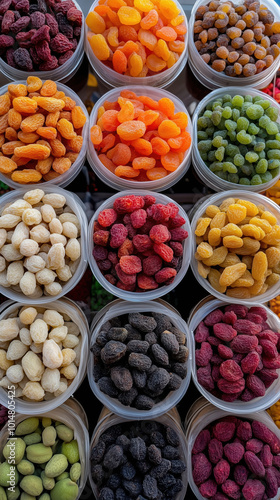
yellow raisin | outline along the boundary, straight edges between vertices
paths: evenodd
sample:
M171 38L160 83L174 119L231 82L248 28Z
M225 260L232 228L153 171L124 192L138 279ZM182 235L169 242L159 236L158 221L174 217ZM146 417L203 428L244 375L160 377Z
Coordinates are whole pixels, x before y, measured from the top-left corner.
M254 279L258 281L263 280L266 273L268 267L268 263L267 258L265 253L261 251L260 251L255 254L255 255L253 259L252 268L252 275Z
M243 275L246 269L246 265L243 263L238 263L228 267L224 269L221 275L220 280L220 285L228 287L229 286L235 281Z

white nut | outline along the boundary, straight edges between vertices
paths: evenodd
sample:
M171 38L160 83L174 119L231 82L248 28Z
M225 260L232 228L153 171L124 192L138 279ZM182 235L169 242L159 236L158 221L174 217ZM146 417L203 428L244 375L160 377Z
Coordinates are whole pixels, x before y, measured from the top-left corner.
M72 349L76 347L77 346L79 342L79 338L77 336L69 334L68 333L66 337L63 341L63 346L64 348L68 348Z
M60 208L64 206L66 202L66 198L63 195L55 193L48 193L50 194L45 194L43 198L43 203L51 205L54 208Z
M27 200L22 199L18 199L10 205L6 211L6 213L18 216L22 216L23 212L27 209L32 208L31 204L26 201Z
M57 275L59 279L60 280L66 282L72 277L72 272L71 274L70 267L66 265L64 267L57 269L56 270Z
M8 282L12 285L18 285L20 281L24 274L24 269L23 265L21 261L16 261L10 263L7 269L7 278Z
M16 227L14 231L12 236L11 241L13 245L16 249L19 249L20 245L25 239L29 238L29 229L27 225L23 222L20 222Z
M36 319L31 325L30 328L30 332L32 340L36 343L42 343L47 339L48 335L48 328L47 324L44 320L40 319Z
M71 363L70 365L63 367L60 371L61 374L66 378L71 380L75 378L77 374L78 371L77 366L73 363Z
M28 257L32 256L38 253L39 251L39 246L37 242L31 239L24 239L20 245L20 252L23 256Z
M52 369L59 368L61 365L63 361L63 357L61 351L59 347L54 340L50 339L45 341L43 349L43 362L45 366Z
M21 217L20 217L16 215L9 214L5 214L0 217L0 228L6 229L10 229L15 227L21 220Z
M40 211L37 209L31 208L33 209L28 209L24 211L22 215L22 219L25 224L29 226L31 225L40 224L42 217Z
M62 243L58 243L53 245L49 251L48 256L47 264L47 268L53 270L64 267L65 263L65 258L64 260L65 255L65 251L64 247Z
M36 382L36 381L40 381L45 368L40 358L34 352L30 351L25 354L25 355L22 359L22 366L25 373L29 380Z
M38 243L48 243L50 238L50 233L48 229L41 224L39 224L31 229L30 234L30 238Z
M14 365L10 367L9 367L6 373L8 378L14 383L18 383L23 379L24 375L23 369L22 369L21 365Z
M46 309L44 312L43 317L44 321L50 326L54 328L57 327L62 326L64 325L64 321L63 317L58 311L51 309Z
M30 295L29 296L30 299L36 299L40 298L43 294L43 292L42 288L38 285L36 285L34 292Z
M50 235L50 241L52 245L59 243L61 243L64 247L67 243L67 240L65 236L64 236L60 234L54 233Z
M28 350L28 346L24 344L21 340L13 340L10 344L7 351L7 359L12 361L20 359L25 355Z
M38 256L42 258L44 260L45 266L47 262L47 253L46 253L42 251L38 253Z
M10 286L10 284L7 279L7 271L5 270L1 272L0 273L0 286L6 287L9 288Z
M55 282L45 285L44 290L46 295L56 296L57 295L62 292L62 287L59 283Z
M62 225L59 219L55 217L56 218L53 218L49 224L49 228L51 233L63 234L62 233Z
M29 329L25 328L22 328L20 331L19 335L21 342L27 346L30 346L32 343L32 341Z
M4 387L3 388L7 389L12 385L14 385L12 381L6 376L5 377L4 376L0 382L0 387Z
M43 399L45 394L44 390L41 385L37 382L28 382L25 386L22 393L24 397L25 395L29 400L39 401Z
M22 396L23 390L19 387L18 386L15 390L14 394L16 398L20 398Z
M0 340L5 342L8 341L15 339L18 335L19 333L19 329L18 322L17 318L7 318L9 319L4 319L0 321Z
M49 204L46 204L41 207L41 212L43 220L44 221L48 223L50 223L53 218L56 218L56 213L53 207Z
M44 343L35 343L33 341L30 347L31 350L36 354L41 354L43 350L43 347Z
M74 362L74 361L76 357L76 352L72 349L67 348L62 350L63 360L62 367L67 366Z
M57 397L64 393L67 390L68 386L66 379L61 379L58 390L54 392L54 396Z
M71 238L68 242L65 249L65 253L72 261L76 261L80 256L80 245L79 241L75 238Z
M5 350L4 349L0 349L0 369L4 370L6 372L8 368L14 364L14 361L10 360L7 359L7 354Z
M67 327L68 329L68 334L74 335L77 336L80 334L79 326L78 328L77 324L72 321L68 321L64 323Z
M40 202L42 199L44 195L44 191L40 189L33 189L35 190L31 190L25 193L23 197L24 199L25 200L32 205L34 205Z
M71 222L67 221L69 222L64 222L62 226L63 227L62 234L69 238L77 238L78 234L78 230L76 225Z
M79 232L80 230L80 224L78 219L76 215L72 213L69 213L65 212L58 217L62 225L66 222L72 222L77 228Z
M36 279L34 274L28 271L27 270L21 279L19 284L22 291L26 296L30 296L35 292L36 288Z
M4 271L6 268L6 261L3 256L0 256L0 272Z
M36 273L36 279L38 283L43 285L47 285L53 282L56 278L56 273L53 271L49 269L44 268L44 269Z
M5 244L7 237L7 231L4 229L0 229L0 248L3 248L1 247Z
M41 380L41 384L44 390L48 392L52 393L56 392L59 388L60 382L60 373L58 369L54 369L46 368L43 375Z
M21 310L19 316L21 323L25 324L26 325L31 325L34 321L37 315L37 309L33 307L26 307Z
M44 259L39 254L37 255L33 255L29 257L27 257L24 261L24 267L29 271L33 273L36 273L44 269L46 264Z
M61 326L59 327L53 328L50 332L48 337L50 338L48 339L52 339L57 343L58 343L62 341L66 338L68 331L66 326Z
M6 244L1 248L0 252L3 257L9 262L17 261L22 259L22 256L19 250L15 248L14 247L12 244Z

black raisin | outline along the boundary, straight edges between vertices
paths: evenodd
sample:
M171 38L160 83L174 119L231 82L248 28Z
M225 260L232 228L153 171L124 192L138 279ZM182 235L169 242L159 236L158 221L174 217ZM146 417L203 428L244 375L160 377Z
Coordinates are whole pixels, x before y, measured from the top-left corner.
M169 460L165 459L163 459L160 464L154 467L153 468L151 471L151 476L156 478L156 479L164 477L170 469L171 467L171 463Z
M103 463L106 468L110 470L116 469L120 464L123 457L123 450L121 446L117 445L115 445L107 451L104 457Z
M166 330L162 333L161 332L160 340L161 338L161 343L165 349L173 355L173 354L177 354L179 351L179 344L174 334Z
M142 484L140 480L129 481L125 480L123 481L123 485L125 489L133 498L138 496L141 493L142 489Z
M102 488L99 494L99 500L114 500L114 492L109 488L105 487L103 488Z
M128 342L127 347L127 352L133 353L139 353L146 354L147 350L148 352L149 346L150 344L146 341L132 340Z
M151 348L155 361L159 364L165 366L169 364L169 358L168 354L165 349L158 344L154 344Z
M134 467L131 463L127 462L126 464L121 467L121 471L120 471L123 478L127 480L130 480L134 478L136 474L136 471Z
M138 395L138 392L136 388L132 387L129 391L120 393L118 397L118 400L125 406L131 406L133 402Z
M135 407L140 410L149 410L155 405L154 400L147 396L143 395L138 395L135 401Z
M156 321L153 317L142 315L144 314L136 313L130 313L128 316L129 322L132 326L142 332L146 333L151 332L155 329L157 325Z
M144 494L148 499L155 500L157 497L158 493L157 482L155 478L149 475L146 475L143 481L143 490Z
M129 450L132 456L135 460L144 460L146 456L146 451L147 451L145 443L141 437L135 437L137 438L132 438L131 441Z
M101 352L101 357L102 361L106 364L110 364L120 360L125 354L127 349L126 345L120 342L111 340L104 346Z
M128 335L128 331L124 328L118 327L113 327L108 331L107 336L109 340L113 340L123 342L125 341Z
M131 353L128 358L128 362L130 366L139 370L144 371L148 370L151 366L152 362L150 358L144 354L138 353Z
M105 451L105 443L101 441L99 441L97 445L92 448L91 453L91 461L95 464L100 463L104 455Z
M111 379L108 377L101 377L98 382L99 388L101 391L109 396L114 398L118 396L118 391L115 386Z
M133 380L130 372L127 368L121 367L113 367L111 370L111 378L116 387L122 391L128 391L132 388L133 384Z
M163 450L163 457L169 460L172 460L180 458L179 450L176 448L170 445L167 445Z
M157 465L161 463L162 459L162 457L161 450L153 444L148 447L148 455L149 459L152 463Z
M156 370L149 376L148 381L148 389L152 391L155 394L160 394L168 384L170 379L170 376L168 372L163 368L159 368Z
M147 380L147 376L146 372L141 372L137 370L133 370L132 373L133 380L136 387L139 388L144 388L146 385Z
M171 460L171 467L170 471L174 474L181 474L186 470L186 466L184 462L181 460Z

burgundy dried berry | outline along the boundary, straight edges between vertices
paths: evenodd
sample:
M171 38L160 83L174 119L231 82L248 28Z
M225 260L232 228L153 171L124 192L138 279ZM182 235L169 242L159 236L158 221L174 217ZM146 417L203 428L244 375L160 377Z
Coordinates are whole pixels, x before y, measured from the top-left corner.
M237 334L237 331L230 325L229 325L222 323L218 323L214 324L213 329L215 336L224 341L229 342L235 338Z
M205 482L210 477L212 472L212 468L211 464L204 453L200 453L196 455L195 454L196 459L195 464L193 468L193 479L196 485L199 485Z
M202 452L206 449L210 442L211 438L211 437L210 433L208 429L204 429L197 436L192 449L192 454L197 454Z
M211 367L209 363L206 367L200 367L197 371L197 379L199 384L209 391L212 391L214 388L214 384L213 380L211 376Z
M233 475L234 477L235 482L240 486L242 486L246 483L248 476L249 472L247 468L243 465L237 465L234 469Z
M10 10L7 10L4 15L2 21L1 26L1 30L3 34L8 34L10 30L11 25L13 24L15 19L14 12Z
M218 347L218 352L219 356L223 359L229 359L233 358L233 351L227 346L223 344L219 344Z
M15 64L22 70L31 71L33 70L33 64L29 54L28 50L23 48L17 48L19 49L15 50L13 55Z
M110 232L110 246L113 248L117 248L121 246L124 242L127 236L128 232L126 227L122 224L114 224L111 229Z
M229 463L226 460L222 459L215 465L213 469L214 477L217 484L220 485L224 483L228 478L230 474L230 467Z
M201 344L201 348L196 350L195 354L196 364L196 365L200 367L204 367L207 366L213 355L213 351L210 344L207 342L202 342Z
M242 359L241 364L241 366L243 373L254 374L257 369L259 365L260 359L260 357L258 353L254 351L253 351L249 353Z
M219 440L223 442L227 442L231 440L233 438L235 431L236 427L235 423L231 422L229 422L221 421L216 424L213 429L214 436Z
M222 459L223 455L223 447L222 442L215 438L214 438L210 440L208 446L208 453L211 463L216 464Z
M0 3L0 15L5 13L9 8L12 2L12 0L1 0Z
M217 491L217 485L215 481L211 479L209 479L209 480L203 483L199 488L199 490L201 494L204 498L210 498L215 497L215 495Z
M263 382L258 376L254 375L249 375L246 380L246 385L249 390L256 396L254 397L260 397L265 395L265 390L266 392L265 386Z
M69 39L62 34L63 33L59 33L51 40L50 45L51 48L55 53L62 54L68 51L68 50L72 50L73 46L72 42L68 40Z
M238 319L234 324L233 326L237 331L239 333L251 335L256 335L261 332L262 328L262 326L258 324L256 324L246 319Z
M237 437L244 441L247 441L251 439L252 437L252 430L251 425L250 423L245 421L241 421L237 428L237 434L236 432Z
M246 451L250 451L256 454L257 454L262 450L263 446L263 442L255 438L253 438L246 442Z
M30 22L30 20L29 16L22 16L10 26L10 31L11 31L16 34L26 29L28 26Z
M256 348L258 344L258 340L256 336L246 335L238 335L238 336L234 338L231 342L230 346L233 351L237 353L247 354L248 353Z
M50 32L49 32L51 37L55 37L59 32L58 24L54 16L48 13L45 14L45 19L47 24L50 28Z
M216 309L210 313L205 317L204 321L205 325L209 326L213 326L217 323L219 323L223 321L224 314L223 314L222 310L218 309Z
M220 366L220 373L223 378L231 382L235 382L239 380L243 377L243 373L240 367L235 361L231 360L225 360Z
M47 61L47 62L51 60L51 53L49 45L47 41L45 40L37 44L36 45L36 49L38 57L43 61Z
M254 453L250 451L246 451L244 455L244 459L246 464L251 472L258 477L263 478L265 475L265 469L262 463L258 457Z
M230 463L234 464L238 464L242 459L245 452L244 446L243 446L239 443L227 443L224 448L224 452L225 456L229 461Z
M12 47L14 44L14 40L11 36L5 35L0 35L0 49L4 49L10 47Z
M76 8L74 7L73 7L69 9L67 13L67 19L77 25L80 26L82 25L82 12Z
M46 61L42 62L39 66L39 70L42 71L49 71L57 68L58 66L58 61L56 57L55 56L51 56L51 58Z

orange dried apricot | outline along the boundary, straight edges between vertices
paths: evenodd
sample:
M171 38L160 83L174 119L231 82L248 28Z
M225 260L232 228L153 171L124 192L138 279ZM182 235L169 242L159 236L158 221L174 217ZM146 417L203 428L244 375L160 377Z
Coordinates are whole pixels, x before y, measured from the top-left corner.
M159 136L165 139L167 139L179 136L181 132L181 129L171 120L163 120L160 124L158 128Z
M156 163L156 161L154 158L148 157L137 157L132 161L132 165L134 169L138 169L139 170L141 169L148 170L155 167Z
M102 143L103 135L102 137L102 132L101 128L97 125L95 125L91 128L90 132L90 136L91 140L94 145L98 145Z
M126 140L134 140L139 138L143 136L146 130L146 127L144 123L140 121L127 121L127 122L120 124L117 128L117 132L120 137Z

